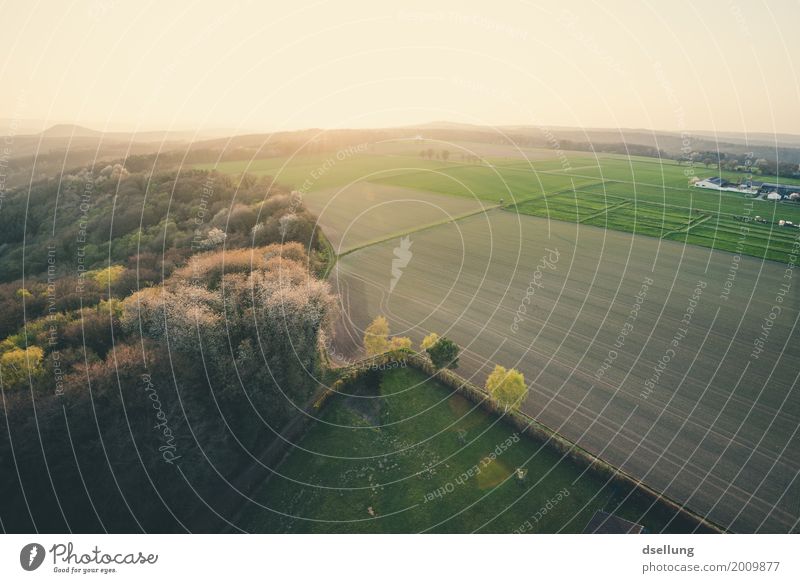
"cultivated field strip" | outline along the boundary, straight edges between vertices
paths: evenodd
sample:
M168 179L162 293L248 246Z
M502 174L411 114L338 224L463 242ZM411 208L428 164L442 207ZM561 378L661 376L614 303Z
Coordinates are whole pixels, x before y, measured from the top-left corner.
M681 382L688 387L706 391L709 395L730 398L731 406L738 404L758 412L776 417L792 424L800 423L800 419L778 406L770 406L766 398L754 403L741 397L740 395L723 390L715 386L709 386L693 378L681 379L681 376L668 369L661 376L667 381L674 383ZM553 348L534 344L526 344L515 339L498 335L497 341L513 344L519 349L551 358L555 362L560 362L566 366L570 363L555 356L551 356ZM577 325L570 330L551 321L548 326L552 329L571 336L585 342L593 342L592 337L580 331ZM403 333L412 333L419 325L406 319L402 313L396 313L387 305L383 313L412 330L404 330ZM480 298L465 298L463 293L451 291L454 296L460 296L463 301L472 300L472 311L487 310L492 306L487 300ZM408 301L415 301L432 311L438 307L430 302L393 293L392 297L401 298ZM591 379L597 384L612 387L616 386L605 379L596 379L583 371L577 369L573 374ZM713 339L720 342L726 338L715 330L707 330L705 340ZM481 322L467 315L459 316L465 322L477 327L481 326ZM737 349L750 348L749 344L736 337L733 341ZM665 325L671 321L677 326L679 320L669 315L663 315L661 320ZM533 316L532 320L543 326L546 319ZM731 434L731 438L750 446L755 444L742 442L742 437ZM656 402L665 396L653 394L649 398ZM587 302L585 310L591 309L591 305L597 302ZM503 308L506 316L513 318L513 314ZM353 340L359 342L360 338L354 335ZM644 355L640 360L646 362ZM720 432L719 426L714 430ZM485 333L493 333L490 329ZM636 338L633 334L629 338ZM478 355L473 356L479 360ZM800 455L796 457L800 460Z
M466 202L447 201L441 195L490 203L517 204L520 213L558 220L584 222L598 227L673 240L787 263L798 230L778 225L780 218L800 225L800 205L789 202L778 203L689 186L689 177L706 178L721 174L715 167L687 166L674 161L603 154L592 156L585 152L566 152L556 158L552 151L522 149L507 146L467 143L439 144L451 153L447 160L419 156L420 144L412 141L389 141L342 152L338 156L305 155L289 158L233 161L196 166L237 175L248 172L258 176L270 176L301 191L308 207L320 216L322 226L332 239L342 241L334 247L344 252L391 234L409 230L409 220L419 219L416 224L440 223L443 217L432 205L456 215L469 214L460 207ZM746 241L740 237L744 217L762 216L764 221L748 221ZM747 179L746 173L721 173L736 182ZM405 199L418 201L404 210L398 204ZM777 180L766 175L759 179Z
M338 254L380 238L427 224L445 221L456 216L478 211L485 206L480 200L463 197L455 197L399 187L367 182L355 182L348 185L309 192L303 195L303 202L318 218L319 224Z
M720 297L734 261L733 255L678 243L498 211L488 213L411 235L413 255L390 295L389 288L395 240L366 248L341 259L330 280L341 294L346 311L337 338L337 351L353 353L366 323L379 312L388 316L394 333L411 335L417 342L427 330L446 334L466 348L460 372L480 383L494 363L520 368L533 388L525 410L588 449L726 527L740 532L797 530L800 513L800 455L797 451L800 398L795 387L800 346L796 327L800 302L794 287L783 298L780 314L769 329L763 352L755 359L752 348L775 304L786 266L745 257L739 260L727 302ZM546 248L560 251L555 269L545 268L515 333L511 326ZM614 346L646 277L653 282L622 346ZM688 329L651 391L645 385L681 327ZM706 282L688 327L681 323L698 281ZM601 377L596 374L613 349L616 357Z

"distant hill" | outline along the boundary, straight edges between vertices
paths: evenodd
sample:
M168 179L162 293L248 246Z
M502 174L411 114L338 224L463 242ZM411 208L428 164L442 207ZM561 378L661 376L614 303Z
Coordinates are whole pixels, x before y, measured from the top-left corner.
M66 167L87 162L115 159L127 156L176 149L191 142L195 136L193 132L150 131L146 132L103 132L82 126L71 124L57 124L39 133L25 134L15 133L8 136L9 149L11 161L11 173L30 167L35 158L37 170L50 171L41 166L54 161ZM11 185L16 183L12 180Z
M41 137L50 138L90 137L98 137L102 135L102 132L94 130L81 126L70 124L57 124L45 130L39 134Z
M795 147L800 147L800 136L794 134L778 133L774 134L762 132L744 134L742 133L701 131L691 132L698 136L703 136L712 139L717 139L739 144L748 144L762 146Z
M153 131L129 132L112 131L104 132L73 124L57 124L38 134L39 138L70 139L84 138L101 139L105 142L150 143L163 141L170 142L186 142L206 136L207 134L184 131L157 130Z
M19 132L12 136L13 144L6 185L10 188L67 168L127 158L130 170L139 171L157 161L162 166L290 155L331 152L351 145L409 138L422 134L429 138L455 142L474 142L494 144L513 144L520 147L553 148L556 140L560 149L682 159L684 140L680 133L633 128L609 128L539 127L526 125L484 126L439 120L423 124L389 128L359 129L322 129L316 128L268 133L240 133L223 129L199 132L184 131L105 132L76 124L60 123L39 133L23 135ZM763 158L795 167L782 172L795 172L800 160L800 136L787 134L773 135L762 133L752 135L730 132L717 134L707 131L690 133L692 151L715 160L717 151L731 159L742 160L747 152L752 152L754 159Z

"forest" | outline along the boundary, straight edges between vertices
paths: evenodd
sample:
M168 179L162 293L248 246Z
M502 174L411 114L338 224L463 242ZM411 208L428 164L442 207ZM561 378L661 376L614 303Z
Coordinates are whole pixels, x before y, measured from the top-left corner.
M4 412L0 418L2 474L0 515L8 532L151 532L220 531L227 524L218 497L255 464L253 456L271 445L298 407L303 407L318 387L317 345L321 334L331 326L336 306L328 284L317 277L327 258L312 216L285 188L266 178L235 181L208 171L129 172L119 163L96 170L85 168L34 184L31 189L8 192L0 218L3 282L0 286L0 375Z

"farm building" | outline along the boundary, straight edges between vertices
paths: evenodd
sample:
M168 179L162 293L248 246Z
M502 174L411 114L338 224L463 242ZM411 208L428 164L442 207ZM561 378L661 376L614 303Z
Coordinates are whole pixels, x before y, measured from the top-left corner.
M750 181L737 184L726 180L720 177L713 177L693 182L695 187L713 190L722 191L735 192L745 194L756 194L765 199L774 201L789 197L793 200L800 198L800 193L797 193L797 185L791 184L781 184L757 181ZM792 198L793 193L798 195Z
M727 181L719 177L711 177L711 178L700 180L694 183L694 187L720 191L727 191L748 194L755 194L758 192L758 188L753 185L748 183L742 184L738 184Z
M753 181L752 183L753 187L758 189L758 194L763 195L767 195L768 200L776 200L773 198L769 198L769 194L776 193L782 198L787 197L796 192L797 188L797 185L789 184L780 184L774 183Z
M722 179L718 177L714 177L705 179L698 181L693 185L700 188L714 189L718 190L722 188L727 185L727 182Z

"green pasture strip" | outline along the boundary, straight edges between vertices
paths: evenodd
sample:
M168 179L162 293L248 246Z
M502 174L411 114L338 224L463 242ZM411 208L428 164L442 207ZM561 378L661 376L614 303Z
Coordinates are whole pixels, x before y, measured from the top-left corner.
M301 190L308 191L342 185L364 179L369 179L397 173L415 172L422 168L431 170L452 168L461 164L454 162L450 163L439 160L427 160L417 156L385 155L363 153L339 159L334 152L327 155L299 156L295 158L270 158L258 160L227 161L216 164L197 164L195 168L207 170L215 169L220 172L237 176L247 173L256 176L273 176L276 182Z
M684 172L685 168L676 165L656 164L647 164L637 161L601 158L598 162L599 178L608 181L617 181L630 184L647 184L670 188L687 186L688 179Z
M528 199L512 206L518 213L573 222L580 222L588 216L605 211L608 207L608 203L605 197L599 196L580 197L570 188L547 195Z
M786 264L791 261L792 249L796 236L800 234L796 231L793 233L769 232L768 228L762 229L755 227L752 223L748 224L749 230L743 237L739 227L742 224L734 221L725 221L715 224L714 217L710 217L708 221L695 224L686 231L664 235L665 239L677 240L686 243L775 261Z
M760 214L772 220L783 218L799 222L794 216L800 215L800 209L776 207L774 203L762 203L736 195L706 204L681 205L675 192L686 193L686 189L673 191L658 188L659 196L654 196L653 191L644 189L648 196L644 200L638 196L623 196L620 192L620 183L612 182L610 186L601 184L585 185L575 190L573 198L560 194L523 201L506 209L522 213L557 220L580 223L615 230L671 240L678 240L704 247L736 252L742 222L733 220L733 216L743 216L749 202L753 203L752 217ZM794 229L774 227L770 233L770 227L752 221L747 224L749 229L748 240L741 248L744 254L785 262L788 261L797 233ZM599 207L591 213L586 212L597 204L598 198L616 202ZM721 206L730 212L722 213L716 211L715 206ZM715 241L711 228L720 230ZM688 192L693 201L697 201L693 192ZM643 191L637 188L637 194Z
M252 504L243 510L237 523L250 532L370 533L463 532L581 532L597 510L606 510L656 531L689 532L695 524L627 486L609 482L603 474L583 471L581 466L555 448L520 433L516 428L414 368L396 368L346 388L349 395L334 394L300 442L278 467L274 476L250 495L273 512ZM526 472L523 481L514 476L518 468ZM539 512L548 505L551 511Z
M498 160L488 159L496 166L502 166L509 169L545 172L553 172L564 171L564 161L557 159L536 159L526 160L522 159L510 160ZM585 166L598 167L597 160L591 157L579 158L568 158L566 160L570 167L583 167Z
M459 196L474 197L488 201L510 203L519 202L538 196L551 194L557 191L568 190L597 182L596 178L591 177L585 181L574 182L573 178L562 174L522 172L499 167L492 168L484 166L462 166L441 171L420 171L378 179L372 181L421 190Z
M662 238L666 238L670 235L688 231L693 228L711 219L712 215L708 214L704 214L694 218L684 227L667 232L662 235Z
M581 195L583 191L576 191L573 197L567 197L563 193L557 196L540 197L522 202L512 207L516 212L558 220L581 223L616 230L661 238L667 238L711 217L708 213L692 212L683 207L673 207L648 201L641 202L613 195L604 195L593 193Z
M741 253L765 259L772 259L778 261L784 261L786 257L784 253L769 250L757 245L746 244L739 247L736 238L721 237L715 228L709 228L703 225L696 229L685 232L679 232L663 237L666 239L674 240L693 245L736 253Z
M586 217L578 222L586 222L604 214L607 214L611 211L620 207L630 205L632 201L627 200L623 200L614 204L610 206L607 206L598 212Z
M616 182L607 182L605 187L591 186L582 187L581 190L588 193L605 193L635 199L637 203L650 202L672 207L729 215L743 215L751 212L752 216L759 215L777 219L781 218L795 222L800 222L800 204L790 203L778 203L747 198L736 193L711 191L694 187L672 188L639 184L635 185Z
M628 232L660 238L665 231L678 229L686 226L688 222L686 217L682 216L649 212L626 205L624 206L616 207L615 211L602 214L594 219L585 221L585 224L597 226L619 231Z
M713 221L713 228L721 235L743 237L752 241L758 241L763 244L776 243L783 245L790 245L794 243L800 235L800 231L795 228L787 228L773 227L771 230L769 225L764 225L752 222L746 223L739 222L726 217L719 217L718 220ZM743 224L746 228L746 232L742 234L742 228ZM706 227L712 227L709 223Z

